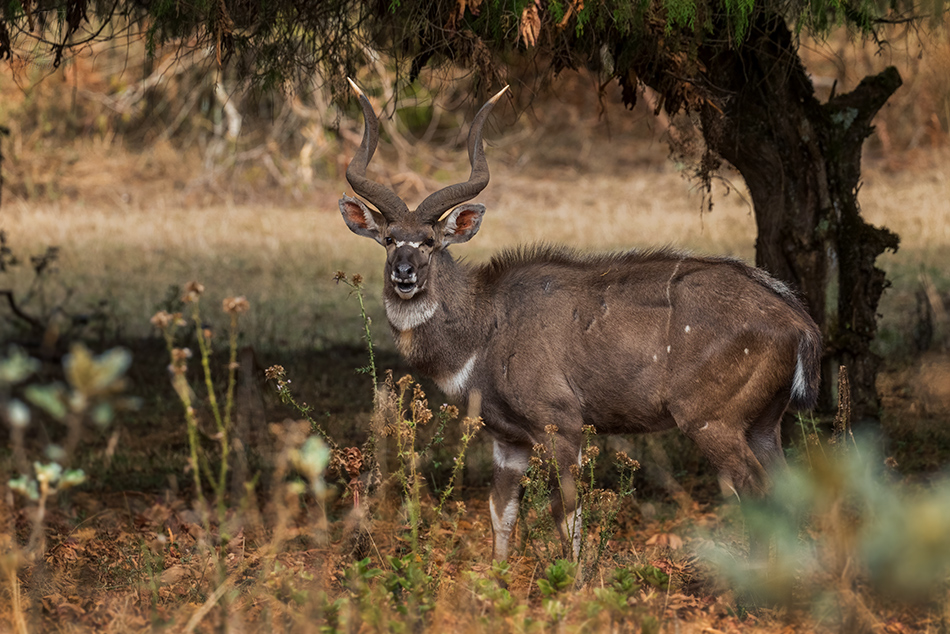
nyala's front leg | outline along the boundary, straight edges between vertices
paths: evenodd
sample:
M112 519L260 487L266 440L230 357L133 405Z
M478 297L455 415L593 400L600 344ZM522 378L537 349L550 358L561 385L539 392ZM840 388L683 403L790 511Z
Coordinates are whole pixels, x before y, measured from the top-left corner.
M531 449L529 446L510 444L496 440L494 444L492 486L490 496L490 508L493 536L492 561L504 561L508 556L510 539L518 518L521 499L524 491L521 480L528 466Z

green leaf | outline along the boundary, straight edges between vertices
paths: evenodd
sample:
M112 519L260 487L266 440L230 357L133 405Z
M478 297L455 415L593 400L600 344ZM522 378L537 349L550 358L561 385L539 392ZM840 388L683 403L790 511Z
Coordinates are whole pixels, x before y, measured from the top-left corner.
M92 420L98 427L107 427L111 422L114 415L114 410L111 404L107 402L103 402L94 407L91 413Z
M322 475L331 458L331 452L324 442L315 436L311 436L304 443L302 447L294 452L291 457L295 468L308 478L316 489L322 490Z
M615 612L624 612L628 609L627 596L609 588L594 588L594 594L597 600L589 605L589 611L592 616L596 615L596 612L604 608L608 609Z
M40 365L38 361L30 357L22 350L13 346L5 359L0 360L0 386L5 385L14 385L24 380L32 374L37 371Z
M577 568L577 564L564 559L559 559L546 569L546 579L541 579L537 582L542 592L545 596L550 596L569 588L573 585Z
M86 480L86 475L82 469L69 469L60 478L59 488L64 489L83 484Z
M548 599L542 604L545 612L551 621L557 623L561 621L567 616L569 609L565 604L558 600L552 599Z
M669 575L652 565L647 564L642 566L636 567L633 571L634 575L643 582L653 586L661 590L666 590L669 586Z
M28 476L22 475L8 481L8 485L11 490L20 494L35 502L39 498L38 491L37 482Z
M43 386L39 385L28 385L23 394L31 403L40 408L56 420L61 421L65 418L67 411L63 386L56 384Z
M513 578L510 563L507 561L494 561L492 563L491 574L494 579L503 584L510 585Z
M383 571L380 568L370 567L370 558L368 557L355 563L353 566L357 576L364 581L367 581L381 575Z
M46 482L54 486L59 480L63 472L62 466L55 462L44 464L38 462L34 462L34 469L36 473L36 479L40 482Z
M675 28L686 27L693 28L695 19L697 14L697 8L694 0L664 0L663 5L667 12L667 31L670 32Z
M557 593L552 584L545 579L540 579L536 581L541 592L544 596L552 596Z
M64 359L63 365L67 380L71 387L87 397L116 392L124 388L123 376L131 363L131 355L128 350L121 348L114 348L95 358L83 344L74 344L70 352Z
M640 589L640 585L636 576L628 568L619 568L614 571L611 587L616 591L626 596L631 596Z

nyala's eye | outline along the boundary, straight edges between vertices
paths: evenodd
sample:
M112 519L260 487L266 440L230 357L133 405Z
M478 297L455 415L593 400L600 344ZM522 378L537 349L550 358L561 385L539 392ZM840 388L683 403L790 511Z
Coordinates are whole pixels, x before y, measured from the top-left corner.
M385 239L385 243L388 247L388 245L392 245L394 242L393 238L391 237L386 237Z
M429 238L424 241L424 246L429 247L433 247L434 245L434 240L433 238Z

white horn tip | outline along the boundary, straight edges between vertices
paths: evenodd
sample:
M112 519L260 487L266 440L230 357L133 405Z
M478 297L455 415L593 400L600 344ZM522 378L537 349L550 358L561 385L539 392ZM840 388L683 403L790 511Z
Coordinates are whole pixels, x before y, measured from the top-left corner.
M350 85L359 97L365 96L363 92L359 87L351 78L347 77L347 81L348 81Z
M493 104L496 102L509 90L510 86L506 85L488 101Z

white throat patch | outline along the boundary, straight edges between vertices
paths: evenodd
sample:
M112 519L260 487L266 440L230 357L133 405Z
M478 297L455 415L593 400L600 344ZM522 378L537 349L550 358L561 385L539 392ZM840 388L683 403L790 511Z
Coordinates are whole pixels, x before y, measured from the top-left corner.
M424 299L411 303L404 301L394 301L387 298L384 301L387 317L392 326L400 331L411 330L428 321L435 313L438 307L437 303L430 299Z
M473 354L466 362L461 369L453 374L443 377L439 377L435 379L438 386L448 395L457 397L465 394L478 354Z

